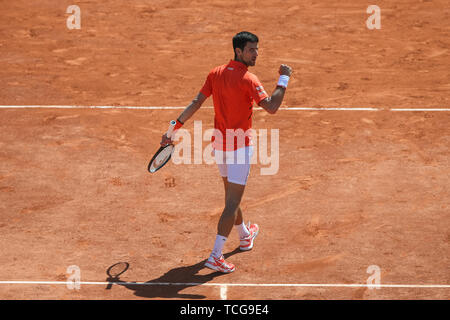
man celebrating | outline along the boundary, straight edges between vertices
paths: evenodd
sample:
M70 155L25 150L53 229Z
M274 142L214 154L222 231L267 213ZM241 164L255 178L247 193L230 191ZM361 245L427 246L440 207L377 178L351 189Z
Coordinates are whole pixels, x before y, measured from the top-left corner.
M270 97L267 94L259 80L256 76L248 71L248 66L255 66L258 55L258 36L246 31L236 34L233 38L233 46L235 57L227 64L214 68L209 74L202 88L196 97L179 116L174 130L179 129L187 120L191 118L209 96L213 95L215 117L214 121L215 132L212 138L215 158L224 183L225 193L225 207L219 220L217 234L213 250L204 266L220 272L229 273L235 271L235 265L225 261L222 252L225 243L234 225L239 233L240 241L240 250L246 251L252 249L255 238L260 230L257 224L251 224L245 225L240 205L250 170L250 162L253 152L251 135L248 134L252 126L252 111L254 102L271 114L275 114L282 102L292 71L288 65L281 65L279 69L279 78L276 88ZM160 145L166 145L173 142L164 134Z

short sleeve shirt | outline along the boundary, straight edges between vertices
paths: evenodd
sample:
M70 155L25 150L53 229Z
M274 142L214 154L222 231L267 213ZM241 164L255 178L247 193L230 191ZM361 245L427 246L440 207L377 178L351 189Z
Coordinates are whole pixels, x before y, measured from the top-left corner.
M253 105L268 97L268 96L257 76L249 72L246 65L237 61L232 60L227 64L214 68L208 75L206 80L200 92L208 98L212 94L215 113L214 125L215 131L212 141L214 149L230 151L252 144L251 134L252 122Z

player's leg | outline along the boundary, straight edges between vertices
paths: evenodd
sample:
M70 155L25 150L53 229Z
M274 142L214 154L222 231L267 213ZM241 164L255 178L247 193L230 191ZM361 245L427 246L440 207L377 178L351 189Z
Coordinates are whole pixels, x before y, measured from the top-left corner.
M244 220L242 211L240 205L237 210L236 216L235 225L234 225L238 233L239 239L244 239L248 238L251 233L247 228L251 227L246 225ZM228 182L228 178L226 177L222 177L224 185L225 195L225 200L226 198Z
M220 218L217 228L218 232L212 252L205 265L214 270L227 273L235 271L234 265L225 261L222 252L225 243L235 223L239 221L241 226L243 223L242 211L239 209L241 200L244 192L250 168L250 163L251 151L249 147L244 156L249 159L244 163L228 163L225 158L228 155L223 152L219 152L215 153L216 160L219 170L224 182L225 194L225 207ZM241 250L250 250L253 245L253 240L257 233L253 232L248 236L243 249L242 248L242 238L241 241ZM252 245L248 245L248 239Z
M228 237L218 234L217 233L213 249L210 255L205 264L205 266L212 269L220 272L229 273L234 271L235 267L231 264L226 262L223 257L222 252L224 245ZM227 178L228 174L228 168L225 160L226 152L214 150L215 159L220 173L224 182L225 194L225 206L226 208L228 193L228 182Z
M237 211L245 189L245 185L241 185L233 183L228 183L226 189L226 194L225 207L220 218L218 223L216 239L210 256L204 265L219 272L228 273L232 272L236 269L234 265L225 261L222 252L223 248L236 220Z
M244 223L242 209L241 211L240 205L237 210L236 218L235 222L235 226L238 226ZM228 179L225 175L225 177L222 177L224 186L225 194L225 199L226 201L228 183Z
M244 221L242 212L239 205L245 186L246 185L232 183L224 179L226 199L226 204L218 225L218 231L219 239L223 240L222 244L224 244L230 233L232 228L231 224L234 218L234 225L237 229L240 241L240 250L245 251L251 250L253 248L254 240L259 232L259 226L256 224L250 224L246 225ZM239 204L233 207L234 199L238 199L232 195L237 191L238 189L239 199ZM232 211L227 212L227 208L233 209L237 207L233 214ZM230 216L226 216L228 213Z
M226 194L225 207L220 218L218 225L218 234L224 237L228 237L232 229L235 224L238 213L239 206L245 189L245 185L228 182L226 189ZM242 211L241 214L242 217Z
M250 170L251 159L253 152L253 147L246 147L235 151L236 162L227 166L227 180L228 184L233 183L244 185L246 185ZM259 226L256 224L245 224L242 212L239 207L236 217L235 223L240 239L240 250L247 251L252 249L255 237L259 234Z

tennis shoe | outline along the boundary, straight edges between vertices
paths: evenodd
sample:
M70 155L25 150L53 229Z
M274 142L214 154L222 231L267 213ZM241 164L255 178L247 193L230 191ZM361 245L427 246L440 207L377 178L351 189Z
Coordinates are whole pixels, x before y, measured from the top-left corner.
M259 226L256 224L250 224L250 221L247 226L247 228L250 233L250 235L244 238L240 238L240 250L243 251L248 251L252 249L254 244L254 240L258 234L259 232Z
M210 256L207 261L206 260L205 266L213 270L224 273L230 273L234 271L235 271L235 266L231 263L226 262L223 255L222 254L219 258L212 255L210 255Z

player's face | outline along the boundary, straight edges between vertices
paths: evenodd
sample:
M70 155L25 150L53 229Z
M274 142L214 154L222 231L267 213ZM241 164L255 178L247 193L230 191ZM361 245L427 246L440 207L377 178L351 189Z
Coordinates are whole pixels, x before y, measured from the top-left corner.
M241 58L242 62L248 66L255 66L257 57L258 57L258 43L247 42L242 53Z

